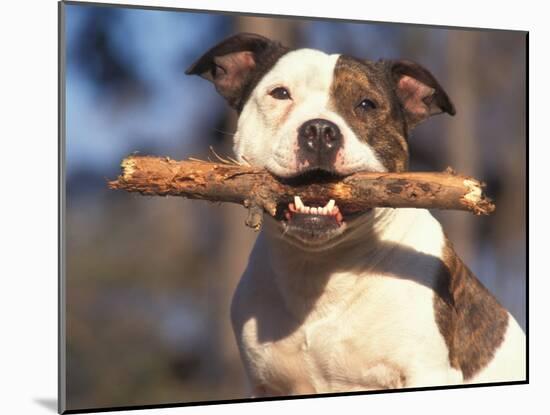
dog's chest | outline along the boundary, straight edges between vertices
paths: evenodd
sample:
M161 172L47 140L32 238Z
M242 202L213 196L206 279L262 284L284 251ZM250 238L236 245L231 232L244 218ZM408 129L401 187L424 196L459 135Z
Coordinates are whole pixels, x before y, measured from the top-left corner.
M245 360L254 381L275 394L302 394L404 387L426 367L439 368L439 374L444 374L448 368L448 352L433 320L430 290L416 283L388 278L372 278L359 295L360 301L332 310L325 318L307 319L302 322L294 321L292 316L281 307L264 306L261 313L245 322L242 328L240 342Z
M376 254L363 252L363 247L373 242L371 237L357 242L358 252L347 255L354 260L337 266L315 268L300 266L298 261L292 263L289 256L279 255L274 268L287 264L282 274L264 266L266 247L259 243L235 296L232 317L237 338L248 373L257 387L268 388L268 393L277 394L316 393L449 384L462 382L462 374L450 366L448 347L436 321L434 306L434 287L441 264L440 256L444 245L444 236L438 223L427 212L402 209L378 238ZM320 275L325 277L324 283L307 288Z

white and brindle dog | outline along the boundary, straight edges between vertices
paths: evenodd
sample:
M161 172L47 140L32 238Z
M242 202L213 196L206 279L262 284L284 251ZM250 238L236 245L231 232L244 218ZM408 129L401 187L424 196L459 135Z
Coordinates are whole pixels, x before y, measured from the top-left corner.
M456 255L437 220L427 210L378 208L358 213L338 209L338 200L303 200L299 195L279 207L275 217L267 217L232 302L231 317L242 360L251 383L253 396L287 395L526 380L526 338L515 319L495 299ZM420 65L407 61L369 61L308 49L291 50L274 41L252 34L237 34L212 48L187 70L187 74L197 74L213 82L218 92L240 113L233 148L240 161L265 168L282 180L308 183L361 171L405 171L408 167L408 139L411 129L431 115L444 112L454 115L454 106L433 75Z

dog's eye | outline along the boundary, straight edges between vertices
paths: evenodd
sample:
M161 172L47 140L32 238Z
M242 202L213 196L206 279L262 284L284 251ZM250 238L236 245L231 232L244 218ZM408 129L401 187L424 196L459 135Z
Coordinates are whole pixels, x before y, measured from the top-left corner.
M376 104L371 100L369 99L364 99L359 103L360 104L356 107L366 111L377 108L376 107Z
M273 98L281 100L291 99L290 93L289 92L286 88L282 87L278 87L274 89L269 93Z

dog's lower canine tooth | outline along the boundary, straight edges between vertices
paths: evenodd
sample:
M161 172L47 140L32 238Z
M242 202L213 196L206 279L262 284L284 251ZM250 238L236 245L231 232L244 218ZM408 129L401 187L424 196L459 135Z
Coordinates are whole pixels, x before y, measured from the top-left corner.
M335 205L335 201L332 199L326 204L325 208L327 208L329 212L332 211Z

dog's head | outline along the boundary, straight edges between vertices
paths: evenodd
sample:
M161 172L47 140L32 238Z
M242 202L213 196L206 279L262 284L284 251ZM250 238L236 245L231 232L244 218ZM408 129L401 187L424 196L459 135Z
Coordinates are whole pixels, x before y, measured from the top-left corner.
M208 51L187 70L186 74L197 74L214 83L217 90L240 115L234 141L234 149L238 159L256 166L264 167L280 179L303 183L330 180L359 171L407 171L409 158L408 135L412 128L432 115L444 112L454 115L455 111L450 99L431 73L418 64L408 61L367 61L343 55L329 55L313 49L290 50L278 43L258 35L250 34L239 34L225 40ZM298 197L279 207L276 217L281 230L289 240L304 246L320 247L334 241L362 215L339 210L338 201L302 200Z

